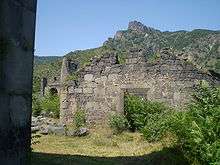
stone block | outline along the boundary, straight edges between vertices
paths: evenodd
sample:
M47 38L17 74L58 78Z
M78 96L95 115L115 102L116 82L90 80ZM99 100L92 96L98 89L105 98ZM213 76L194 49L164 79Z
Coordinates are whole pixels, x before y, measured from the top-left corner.
M105 97L105 89L103 88L95 88L94 91L94 96L97 97Z
M107 80L107 76L101 76L101 80L102 82L106 82Z
M68 88L68 93L71 94L75 93L74 87L72 86Z
M82 93L83 92L82 88L75 88L74 91L76 93Z
M114 81L112 82L117 81L118 77L118 74L110 74L108 77L108 81Z
M87 81L93 81L94 79L94 78L93 74L88 74L84 75L84 80Z
M86 94L92 94L93 92L93 88L83 88L83 93Z

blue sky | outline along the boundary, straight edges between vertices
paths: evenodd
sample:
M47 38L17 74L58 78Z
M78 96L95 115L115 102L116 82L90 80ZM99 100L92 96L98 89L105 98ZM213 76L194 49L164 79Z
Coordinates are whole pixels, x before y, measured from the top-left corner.
M203 28L207 29L220 30L220 0L38 0L37 26L36 29L35 54L42 56L60 56L75 50L92 48L100 46L108 37L112 37L118 29L119 30L126 29L129 21L136 20L140 21L146 25L163 31L190 30L197 28Z

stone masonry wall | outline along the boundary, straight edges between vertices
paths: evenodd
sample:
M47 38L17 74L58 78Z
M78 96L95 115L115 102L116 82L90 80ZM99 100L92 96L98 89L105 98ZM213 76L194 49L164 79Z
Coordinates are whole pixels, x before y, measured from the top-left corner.
M61 102L61 122L66 123L71 122L72 117L74 116L74 112L78 109L85 110L87 115L87 122L90 124L101 123L105 122L110 112L111 113L124 113L124 92L132 93L136 95L144 97L145 99L159 101L167 103L172 106L182 106L190 100L192 91L196 84L198 84L200 80L206 80L212 83L216 83L217 80L210 76L199 71L192 65L182 60L178 59L167 49L161 50L161 58L153 62L147 62L143 52L137 50L130 53L127 57L125 64L118 64L117 57L113 54L106 55L99 59L95 57L92 61L92 64L86 67L79 72L79 81L77 86L68 86L62 91L63 95L61 97L62 101Z

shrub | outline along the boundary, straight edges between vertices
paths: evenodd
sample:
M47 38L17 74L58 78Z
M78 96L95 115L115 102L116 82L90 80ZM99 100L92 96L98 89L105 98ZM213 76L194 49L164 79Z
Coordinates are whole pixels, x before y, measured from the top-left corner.
M194 100L192 104L188 107L188 111L183 112L175 114L169 122L171 130L177 137L178 141L178 144L187 158L193 163L198 162L201 164L210 164L215 165L220 164L220 90L216 88L213 88L203 83L200 87L197 92L194 96Z
M128 128L128 122L126 118L125 117L125 116L118 114L113 114L115 115L111 115L109 118L109 124L112 129L114 134L119 134L121 133Z
M76 128L77 129L84 127L86 124L86 115L84 110L78 109L75 114L74 117L73 121L74 125Z
M41 101L38 96L39 95L33 94L32 97L32 110L33 116L39 116L41 114L42 110Z
M169 109L165 104L157 102L153 102L145 100L139 97L131 95L126 95L125 98L125 115L127 119L129 124L129 128L134 131L135 130L142 130L144 127L146 130L146 126L148 126L158 121L158 119L162 118L169 110Z
M55 94L51 95L53 94L50 94L46 95L43 99L41 103L43 111L44 111L49 114L53 113L52 114L52 117L57 118L59 118L60 110L59 112L60 106L60 101L58 95Z
M146 139L150 142L158 141L167 133L169 129L169 125L167 124L171 115L171 112L173 111L165 111L161 113L157 113L149 115L149 117L145 125L141 130L145 139Z

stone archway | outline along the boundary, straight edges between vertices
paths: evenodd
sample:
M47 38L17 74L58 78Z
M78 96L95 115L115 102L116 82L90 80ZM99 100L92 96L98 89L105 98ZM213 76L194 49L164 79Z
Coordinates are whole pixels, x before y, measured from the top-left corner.
M31 115L32 81L32 77L34 50L35 26L37 0L1 0L0 3L0 164L9 165L24 165L28 164L28 152L30 151L31 135Z

